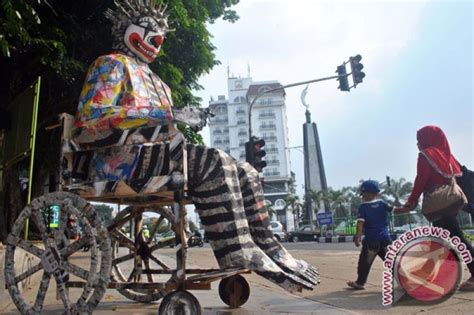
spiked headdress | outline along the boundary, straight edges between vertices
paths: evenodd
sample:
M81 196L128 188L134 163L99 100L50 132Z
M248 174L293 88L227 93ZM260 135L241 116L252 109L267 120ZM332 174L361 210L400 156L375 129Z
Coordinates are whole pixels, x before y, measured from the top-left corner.
M137 22L140 17L149 16L155 18L164 32L169 31L168 22L168 15L165 14L166 6L161 3L157 4L157 0L113 0L116 5L116 10L108 8L105 13L106 18L111 21L113 25L112 29L112 33L114 37L114 48L122 48L123 44L123 36L128 26Z

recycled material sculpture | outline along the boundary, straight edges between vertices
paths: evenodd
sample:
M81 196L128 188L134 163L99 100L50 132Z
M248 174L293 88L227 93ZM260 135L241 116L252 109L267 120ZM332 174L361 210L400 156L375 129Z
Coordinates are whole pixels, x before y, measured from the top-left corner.
M119 140L122 129L162 125L162 129L169 134L176 132L172 121L186 120L186 114L173 108L170 88L149 68L149 64L155 60L169 28L163 7L155 5L154 0L116 0L116 9L107 11L106 16L113 24L114 52L100 57L94 61L88 72L81 95L76 116L78 131L75 140L81 143L105 144ZM198 212L220 268L243 267L248 268L290 291L299 291L312 288L319 283L319 274L317 269L301 260L294 259L273 236L257 171L247 163L238 162L221 150L188 144L186 148L187 154L189 185L189 194ZM105 150L99 151L85 163L78 163L88 167L81 172L102 180L130 179L140 173L150 174L164 172L163 162L167 157L160 156L160 150L153 152L129 149L125 152ZM140 185L154 185L145 181ZM75 174L81 174L79 165Z

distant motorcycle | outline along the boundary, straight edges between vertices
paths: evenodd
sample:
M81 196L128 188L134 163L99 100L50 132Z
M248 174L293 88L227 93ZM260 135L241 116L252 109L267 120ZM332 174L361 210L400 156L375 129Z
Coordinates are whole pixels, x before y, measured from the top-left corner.
M188 245L189 247L200 246L198 247L203 247L204 243L202 237L194 235L192 235L188 240Z

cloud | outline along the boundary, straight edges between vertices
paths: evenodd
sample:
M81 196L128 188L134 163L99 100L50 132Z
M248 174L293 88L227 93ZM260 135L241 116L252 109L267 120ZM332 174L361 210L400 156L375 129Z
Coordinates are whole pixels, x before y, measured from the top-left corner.
M422 50L433 52L433 59L438 52L431 49L432 42L426 40L427 23L466 23L472 27L472 13L470 24L462 19L456 21L457 8L450 16L439 18L446 10L437 6L438 2L422 1L374 1L244 0L235 7L241 19L233 24L220 21L210 26L210 30L214 37L213 43L217 48L217 58L223 63L199 81L206 89L198 94L207 102L210 96L227 95L227 66L235 76L246 76L249 63L254 81L277 80L285 84L334 75L336 67L350 56L360 53L363 57L364 70L367 74L364 83L349 93L337 90L338 83L333 80L311 85L306 99L309 104L313 119L318 125L329 185L336 188L355 184L362 178L390 175L413 180L417 155L414 137L416 130L427 122L428 118L436 117L439 124L448 126L450 138L460 157L470 161L473 168L472 92L459 91L441 78L431 87L437 94L435 99L429 99L429 90L423 91L413 77L416 68L407 68L408 62ZM288 119L290 146L302 145L302 125L304 121L304 109L300 100L302 86L286 90L286 102ZM462 123L452 127L446 120L450 115L434 109L443 107L435 101L454 92L466 100L461 112L469 111L469 94L471 108L469 117L461 116ZM303 182L302 153L292 150L291 156L293 169L296 173L298 186ZM447 67L455 69L460 61L456 60L443 60ZM443 6L451 8L450 2L443 2ZM448 33L455 40L457 33ZM460 50L458 46L453 45L450 49ZM343 166L352 166L342 171Z

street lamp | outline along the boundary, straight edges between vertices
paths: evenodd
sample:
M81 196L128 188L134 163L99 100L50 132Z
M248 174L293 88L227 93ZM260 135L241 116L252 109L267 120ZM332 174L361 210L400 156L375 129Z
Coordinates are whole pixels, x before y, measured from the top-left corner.
M286 88L294 87L298 86L317 82L334 79L345 77L347 77L347 73L346 75L338 75L327 77L316 79L300 82L290 84L267 90L264 91L258 94L254 97L250 103L248 114L249 126L249 142L252 136L251 119L251 114L252 108L257 99L258 99L264 95L275 91L282 90ZM247 98L247 104L249 100Z

